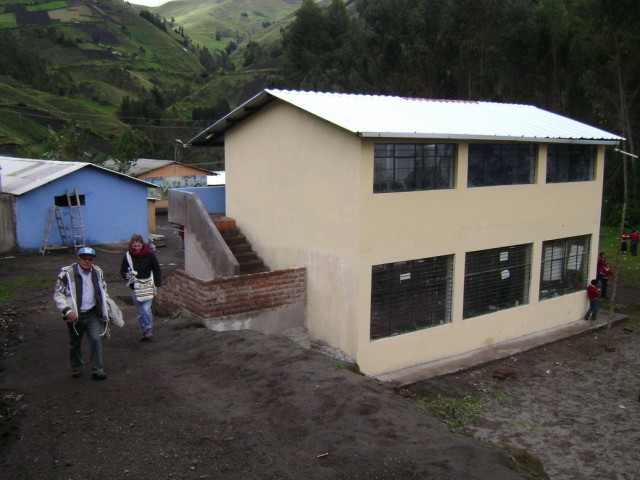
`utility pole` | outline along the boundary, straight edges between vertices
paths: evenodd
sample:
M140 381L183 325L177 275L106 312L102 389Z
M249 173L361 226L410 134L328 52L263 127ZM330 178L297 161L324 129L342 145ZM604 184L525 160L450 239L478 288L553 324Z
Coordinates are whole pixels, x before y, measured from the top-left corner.
M621 250L620 246L625 228L626 210L628 198L627 171L627 157L631 157L637 159L637 155L615 148L615 151L621 153L623 156L623 188L624 193L621 217L620 229L617 241L617 253L614 271L614 275L611 298L610 300L608 318L605 337L605 344L609 345L609 333L612 323L615 305L615 299L617 286L619 275L619 269L621 254Z

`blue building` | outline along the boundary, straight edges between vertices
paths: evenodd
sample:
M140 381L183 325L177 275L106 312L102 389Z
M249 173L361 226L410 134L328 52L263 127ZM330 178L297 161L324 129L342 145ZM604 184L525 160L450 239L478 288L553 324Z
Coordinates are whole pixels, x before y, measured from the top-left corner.
M24 159L0 156L0 252L16 251L23 252L39 250L43 244L54 245L73 244L77 226L81 225L85 245L91 245L118 242L128 240L132 233L136 232L146 236L148 232L147 188L156 186L93 164L83 162ZM52 208L57 206L63 228L58 227L59 222L52 213ZM81 214L81 219L72 219L71 215ZM77 209L76 197L80 204ZM49 224L49 234L45 235Z

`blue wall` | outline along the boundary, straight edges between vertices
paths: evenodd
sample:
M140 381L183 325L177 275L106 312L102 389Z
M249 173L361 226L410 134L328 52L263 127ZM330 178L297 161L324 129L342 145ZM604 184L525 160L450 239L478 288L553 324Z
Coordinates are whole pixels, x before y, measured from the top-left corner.
M200 187L178 188L176 190L194 194L198 196L208 213L226 213L226 190L225 186L209 186L207 187Z
M139 233L146 237L148 233L147 206L147 184L91 166L87 166L52 182L16 197L16 228L18 247L20 251L32 251L40 248L49 214L50 207L54 205L54 197L66 194L67 189L72 194L77 187L79 195L84 195L85 203L82 207L82 213L86 243L91 245L129 240L132 233ZM63 243L54 218L49 237L48 244L55 245ZM67 234L71 241L70 220L67 208L62 208L64 222L67 228Z

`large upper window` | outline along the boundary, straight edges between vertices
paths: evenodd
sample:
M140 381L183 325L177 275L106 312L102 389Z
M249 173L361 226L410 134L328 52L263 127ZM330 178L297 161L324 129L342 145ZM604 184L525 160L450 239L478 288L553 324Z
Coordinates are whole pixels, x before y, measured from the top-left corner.
M456 148L455 144L376 144L374 151L374 182L373 189L374 193L423 190L452 189L454 185L455 160Z
M539 299L546 299L574 292L583 290L587 284L589 256L590 235L581 236L547 241L543 242L542 249L540 289Z
M530 270L531 258L531 244L518 245L466 253L465 267L463 318L469 318L529 303Z
M589 181L595 179L595 170L596 146L590 145L560 144L551 144L548 146L547 163L547 175L546 179L547 183L577 182L584 181Z
M468 186L473 187L520 184L530 184L535 182L536 154L537 150L535 145L531 144L469 144Z
M452 289L453 275L453 255L442 256L372 266L371 320L370 325L370 338L374 339L386 337L436 326L451 322Z

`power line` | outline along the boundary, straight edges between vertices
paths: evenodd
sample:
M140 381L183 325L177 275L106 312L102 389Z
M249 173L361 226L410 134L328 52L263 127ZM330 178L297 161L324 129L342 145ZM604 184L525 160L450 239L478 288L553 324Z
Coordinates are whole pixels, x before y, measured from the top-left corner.
M22 111L22 108L38 110L43 109L32 107L19 107L12 105L0 103L0 109L28 117L54 120L59 121L74 121L80 124L104 125L117 126L112 122L102 122L94 120L88 120L78 119L74 117L85 117L104 118L105 115L81 113L56 112L43 110L43 111L50 114L48 115ZM155 125L124 123L131 127L157 129L165 129L196 130L204 128L214 122L212 121L202 126L157 126ZM144 120L160 122L180 122L184 123L191 122L193 120L137 117L122 117L122 119L131 120ZM121 121L121 117L114 117L115 120ZM53 116L57 113L61 116Z

